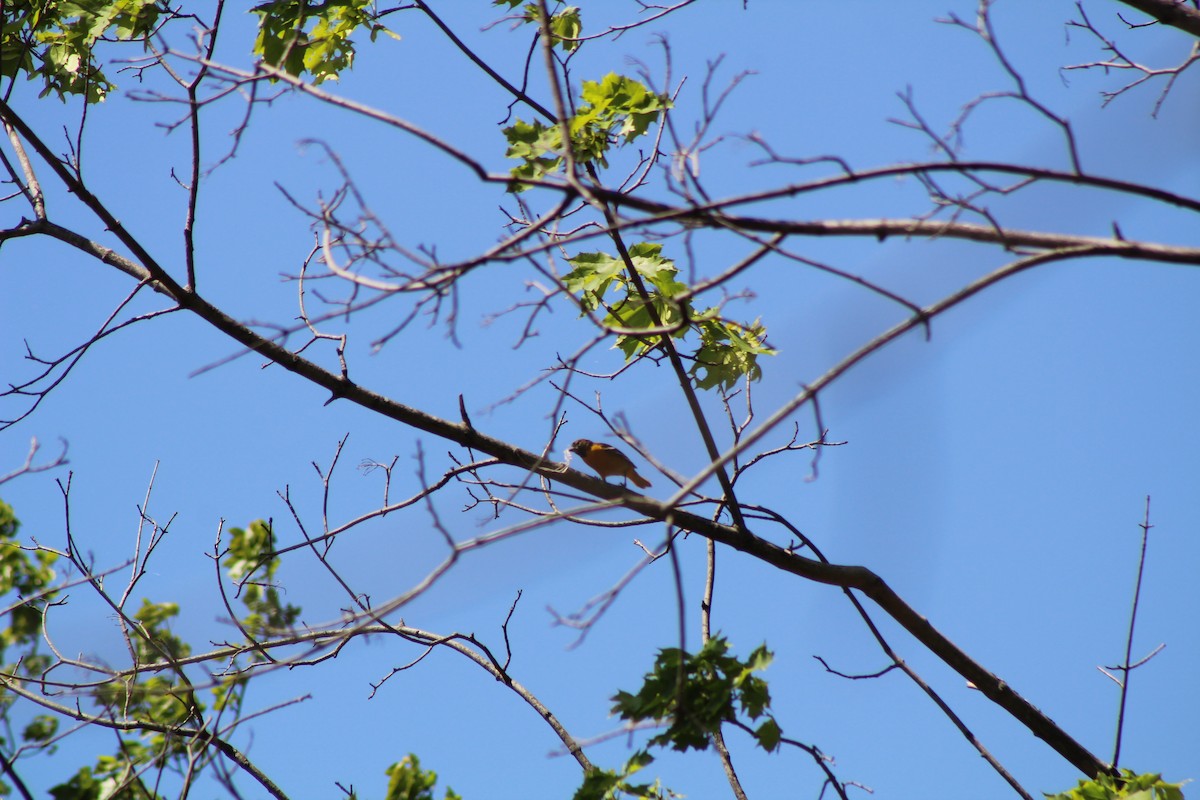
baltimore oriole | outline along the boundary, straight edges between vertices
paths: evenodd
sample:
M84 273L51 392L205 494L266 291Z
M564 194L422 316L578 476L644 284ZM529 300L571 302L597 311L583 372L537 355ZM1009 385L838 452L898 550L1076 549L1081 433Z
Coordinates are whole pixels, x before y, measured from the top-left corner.
M630 480L641 489L652 486L650 482L638 474L632 461L621 451L609 445L595 442L585 439L578 439L571 444L569 450L578 455L595 471L603 478L616 475Z

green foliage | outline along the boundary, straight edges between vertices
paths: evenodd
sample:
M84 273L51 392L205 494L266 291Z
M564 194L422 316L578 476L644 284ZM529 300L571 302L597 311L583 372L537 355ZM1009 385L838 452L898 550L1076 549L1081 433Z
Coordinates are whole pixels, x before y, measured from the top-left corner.
M678 281L673 262L661 256L661 245L641 243L629 248L630 263L601 252L581 253L568 260L574 268L564 279L569 290L579 296L585 313L605 307L604 325L621 330L615 344L628 361L657 347L663 334L682 339L691 330L700 337L689 372L697 388L729 390L744 378L755 380L762 378L757 356L775 353L766 344L766 330L757 320L749 325L722 319L717 308L698 310L691 305L688 286ZM567 123L571 159L596 169L608 167L607 156L613 145L628 145L646 134L671 106L669 97L655 93L639 81L612 72L598 82L583 81L579 93L581 103ZM508 144L506 156L522 162L511 170L510 192L525 191L531 182L562 171L567 159L562 124L518 121L503 130ZM566 5L552 15L550 25L553 35L577 39L582 31L578 8ZM647 296L642 296L625 270L633 269L647 282ZM522 20L533 25L540 21L536 4L526 4ZM494 0L494 5L516 8L520 0ZM559 40L555 42L570 52L580 42Z
M0 536L5 540L14 540L19 530L20 522L16 518L13 509L6 503L0 500Z
M579 7L573 6L564 6L559 2L560 7L550 13L550 31L554 40L553 44L568 52L574 51L580 44L576 39L580 36L582 29ZM536 25L540 23L540 9L536 3L525 3L521 17L527 23ZM521 4L522 0L493 0L494 6L507 6L510 10Z
M180 725L201 715L204 709L195 697L190 684L179 669L168 669L151 673L131 673L122 680L104 684L95 690L94 698L118 718L150 721L158 725L171 726ZM141 607L133 617L140 628L140 635L131 637L139 664L149 664L186 658L191 652L190 646L169 630L168 622L180 612L176 603L154 603L144 599ZM157 733L147 736L145 741L126 739L122 741L121 757L139 763L166 756L183 754L186 743ZM98 770L111 772L115 767L110 766Z
M259 15L259 31L253 50L265 63L295 76L311 73L315 83L338 78L341 72L352 67L356 51L351 35L363 28L368 30L372 42L382 32L398 40L398 36L376 21L373 0L330 0L316 5L305 0L272 0L253 7L252 11Z
M550 30L554 40L554 45L568 52L572 52L578 48L581 43L576 39L582 34L582 26L579 7L573 6L567 6L561 10L551 15L550 22Z
M0 32L0 77L12 80L21 75L44 82L43 96L54 92L64 101L68 96L84 96L89 103L103 100L116 87L104 73L96 56L97 45L106 42L144 42L165 20L177 16L158 0L10 0L0 4L3 14ZM327 0L318 4L305 0L270 0L251 9L259 16L259 31L252 51L267 63L294 75L311 74L316 83L337 78L341 72L352 67L356 50L351 35L365 28L373 42L380 33L399 38L376 20L373 0ZM569 27L564 19L563 35L568 35Z
M92 697L112 718L137 723L149 723L157 727L173 728L200 719L205 710L180 666L130 672L93 690ZM85 768L51 792L57 797L154 797L135 777L141 768L185 761L188 757L188 740L155 731L145 731L139 736L122 736L114 756L99 756L94 769ZM169 630L169 622L179 614L178 603L155 603L143 598L142 604L131 620L138 629L130 638L138 666L175 662L192 654L190 646Z
M58 800L97 800L105 795L103 791L103 781L95 778L90 767L83 767L65 783L52 787L49 791L50 796Z
M582 129L594 126L624 138L624 143L628 144L645 134L649 128L670 105L670 100L664 95L655 94L638 81L611 72L599 83L584 81L582 85L582 98L585 102L572 121L572 133L577 128Z
M561 129L555 125L547 125L537 121L528 123L518 119L513 125L502 130L508 142L506 157L523 160L523 164L510 170L514 179L536 179L557 171L562 164L561 147ZM515 182L510 185L510 191L519 192L529 187L525 183Z
M433 788L437 781L437 773L431 770L421 770L417 755L409 754L400 761L393 764L386 771L389 781L386 800L434 800ZM444 796L445 800L461 800L461 796L455 793L451 788L447 787Z
M158 800L162 796L152 791L139 779L140 768L152 762L152 752L135 740L123 740L118 756L100 756L94 768L82 767L66 782L51 788L48 793L56 800Z
M1048 800L1184 800L1182 789L1183 783L1165 783L1159 774L1148 773L1139 775L1130 770L1122 769L1118 778L1103 773L1093 780L1079 781L1079 785L1070 791L1058 794L1044 794Z
M169 620L178 615L180 610L178 604L173 602L153 603L143 598L142 605L133 617L141 624L144 637L136 638L135 645L139 658L144 661L157 661L183 658L191 654L191 647L170 631L168 625Z
M249 613L241 621L244 628L256 636L287 629L294 624L300 613L299 607L282 604L279 588L273 582L281 560L274 553L274 536L269 523L258 519L246 529L234 528L230 530L231 540L228 552L223 563L230 578L241 585L240 596Z
M181 613L178 603L143 600L140 607L128 618L135 668L91 690L91 699L104 710L102 716L130 723L135 731L140 723L150 726L139 733L121 734L113 755L100 755L93 766L84 766L48 793L58 800L85 800L117 798L156 800L159 796L139 778L144 771L168 769L183 772L190 768L189 738L159 731L169 731L201 720L206 711L179 661L191 655L191 646L170 630L170 623ZM21 645L20 664L27 675L46 670L51 662L34 651L40 639L40 608L56 594L48 588L54 579L53 554L20 548L15 539L20 526L10 507L0 501L0 594L39 595L13 612L14 625L2 632L5 645ZM232 578L244 581L242 597L249 610L247 623L261 629L293 623L300 610L280 604L278 590L251 579L272 580L280 562L273 554L273 535L268 524L258 520L245 529L233 529L231 545L224 562ZM215 703L225 714L239 714L247 685L245 673L237 673L216 684L212 690ZM59 732L58 718L40 714L29 721L20 734L30 744L49 744ZM31 623L20 622L22 609L32 610ZM12 695L0 695L0 710L11 703ZM394 796L420 798L427 795L401 793ZM409 777L420 775L414 760ZM448 790L446 800L457 800L457 796Z
M94 54L97 44L103 41L143 41L153 32L164 12L157 0L10 0L3 4L3 27L0 31L0 76L11 80L20 74L43 81L42 97L54 92L63 100L68 96L84 96L88 103L101 101L114 87L99 67Z
M760 380L762 372L757 360L759 355L772 355L776 352L767 346L765 328L757 320L749 326L720 318L716 308L697 310L691 303L689 287L677 280L678 271L672 260L663 257L661 244L639 243L628 248L629 262L645 282L649 303L643 298L630 278L624 261L602 252L581 253L567 260L574 268L562 279L568 290L579 296L584 313L604 308L603 325L620 330L614 346L622 351L627 362L656 348L664 332L680 340L692 331L700 338L691 360L690 375L698 388L728 390L743 378Z
M630 264L602 252L580 253L569 260L574 268L564 279L568 289L579 296L585 313L605 307L604 325L621 330L615 344L628 361L657 347L663 334L682 339L691 330L700 337L689 372L697 388L729 390L742 379L760 380L762 372L756 358L776 352L766 346L766 329L757 321L749 325L722 319L717 308L698 310L691 305L688 286L678 281L673 262L661 256L661 245L642 243L629 248ZM567 123L571 159L594 168L606 168L608 151L615 145L627 145L642 137L672 105L669 98L626 76L610 73L599 82L583 81L579 92L581 103ZM531 182L562 171L567 159L561 124L518 121L503 130L508 144L506 156L523 162L511 170L510 192L525 191ZM582 30L577 7L565 6L551 16L551 28L554 35L577 39ZM643 297L625 271L630 267L646 280L648 296ZM540 20L536 4L526 4L522 19L532 25ZM494 0L494 5L516 7L520 0ZM579 41L557 41L565 50L574 50ZM605 298L611 290L616 299Z
M35 654L40 639L43 609L57 594L50 587L56 575L52 566L58 558L52 553L23 549L16 538L21 525L10 506L0 500L0 598L4 598L5 605L12 605L17 598L25 598L27 602L14 606L9 615L9 624L0 633L0 658L12 647L26 648L22 659L26 674L41 665L41 658L32 664L26 660Z
M212 688L214 708L218 711L225 712L232 712L236 715L240 712L248 683L245 677L239 676L228 676Z
M188 738L150 731L122 737L113 756L100 756L94 766L82 768L67 781L51 790L52 796L63 800L102 798L158 798L137 776L145 769L173 768L183 772L188 758ZM154 728L175 728L201 719L205 711L182 667L175 666L151 671L135 671L95 689L92 696L115 719L153 724ZM223 563L231 578L242 583L241 597L249 612L242 625L255 634L292 625L300 610L280 603L278 589L271 585L280 561L273 553L274 536L268 523L258 520L244 529L232 529L230 546ZM131 620L137 627L136 635L130 637L139 666L175 662L192 654L190 646L171 631L169 624L181 612L177 603L144 601ZM226 715L237 715L241 710L248 683L244 673L231 669L231 674L211 688L214 706ZM53 721L39 719L26 728L25 738L42 742L54 735Z
M568 121L572 157L576 162L590 164L599 168L607 167L607 153L615 143L629 144L646 133L649 128L670 106L670 100L664 95L658 95L636 80L611 73L600 82L583 81L581 91L583 102ZM561 126L556 123L547 124L537 121L530 123L519 120L503 131L509 144L506 156L524 162L510 171L514 179L509 191L519 192L529 187L526 181L539 179L562 170L565 160Z
M647 751L639 750L626 763L621 771L593 769L586 773L583 784L573 797L576 800L618 800L618 798L640 798L646 800L663 800L668 797L679 797L676 793L662 787L661 781L657 780L650 784L636 784L629 781L630 777L653 762L653 757Z
M762 377L762 370L757 361L758 355L772 355L777 352L766 345L766 330L758 319L749 325L715 318L716 309L709 309L702 313L704 317L694 324L700 336L701 345L695 354L695 360L690 371L698 389L718 388L729 391L742 377L757 381Z
M715 635L694 655L677 648L667 648L659 651L652 671L646 675L641 689L635 694L621 691L613 697L613 712L631 723L650 721L665 725L664 731L650 739L649 745L682 751L708 749L712 736L723 723L737 723L751 732L760 747L771 752L779 746L782 731L769 712L770 698L767 683L755 674L769 666L773 657L765 645L755 648L744 662L729 654L728 641ZM632 783L630 778L654 761L648 751L640 750L619 770L591 769L585 776L584 783L574 796L574 800L615 800L626 797L659 800L677 795L656 781L652 783ZM754 721L766 717L756 730L739 722L739 714Z
M708 749L711 735L724 723L738 722L739 713L754 721L766 715L766 720L753 733L759 746L770 752L778 746L781 730L769 713L770 697L766 682L755 675L771 663L773 656L763 645L755 649L744 662L730 655L728 641L715 635L694 655L677 648L667 648L659 652L653 670L646 675L642 688L635 694L621 691L614 698L613 712L631 722L654 721L664 723L667 728L649 741L652 746L669 747L679 751Z
M22 732L23 740L30 743L45 743L54 737L58 730L58 718L47 715L36 715L25 727Z

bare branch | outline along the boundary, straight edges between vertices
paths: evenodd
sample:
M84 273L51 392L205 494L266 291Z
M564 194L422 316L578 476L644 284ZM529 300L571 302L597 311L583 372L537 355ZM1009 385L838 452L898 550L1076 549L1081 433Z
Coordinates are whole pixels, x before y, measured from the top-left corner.
M60 439L61 449L58 455L49 461L38 465L34 463L35 458L41 447L37 438L33 437L30 441L30 448L22 465L6 474L0 476L0 485L23 475L33 474L58 468L69 463L67 456L68 445L66 441Z
M1141 524L1142 536L1137 575L1133 594L1124 660L1121 665L1112 669L1121 673L1119 703L1116 724L1114 751L1112 762L1115 766L1120 764L1120 755L1130 680L1133 669L1143 665L1159 651L1156 650L1136 664L1132 663L1132 652L1134 635L1148 545L1150 525L1150 495L1146 496L1144 519Z

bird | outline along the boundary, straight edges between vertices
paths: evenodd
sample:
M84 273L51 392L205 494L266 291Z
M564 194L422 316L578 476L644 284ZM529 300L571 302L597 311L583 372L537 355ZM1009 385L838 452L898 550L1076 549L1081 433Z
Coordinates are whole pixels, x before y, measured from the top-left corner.
M639 474L631 460L621 451L607 444L593 442L587 439L578 439L571 444L569 450L578 455L595 471L604 479L614 475L629 479L640 488L649 488L652 484Z

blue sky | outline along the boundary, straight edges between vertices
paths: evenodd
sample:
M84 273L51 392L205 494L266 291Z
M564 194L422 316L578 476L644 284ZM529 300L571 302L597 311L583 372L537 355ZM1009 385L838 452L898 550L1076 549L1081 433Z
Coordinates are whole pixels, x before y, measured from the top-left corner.
M1123 764L1177 781L1200 776L1195 744L1198 540L1200 285L1189 268L1088 259L1033 271L991 289L935 321L930 342L911 334L856 367L821 397L831 440L814 482L804 455L748 473L741 494L788 514L836 563L868 565L953 640L1103 758L1111 755L1118 692L1097 669L1122 657L1146 495L1152 495L1152 534L1134 656L1168 646L1133 678ZM176 629L197 647L229 637L210 559L217 528L273 516L283 543L300 539L277 493L287 488L310 524L319 523L322 489L312 462L326 466L345 435L330 514L345 521L380 503L382 477L357 469L361 461L399 458L393 495L413 491L418 441L432 474L448 466L447 446L339 401L250 356L193 376L237 348L201 322L178 313L118 334L96 347L33 416L0 435L0 473L22 461L30 439L70 442L73 533L103 566L129 558L149 477L157 469L150 511L176 517L140 593L184 606ZM751 69L717 118L713 133L759 134L788 156L840 154L859 168L930 157L927 140L888 121L905 113L895 94L910 86L923 114L940 129L975 95L1010 86L986 49L966 31L932 22L950 9L973 20L974 3L709 3L583 51L572 67L576 81L646 66L662 77L657 31L669 34L675 79L687 75L675 112L682 131L696 118L705 62L724 54L715 85ZM411 751L466 798L569 796L580 775L536 714L472 664L444 650L394 678L371 700L370 685L420 652L380 639L352 645L334 663L270 675L249 695L254 708L307 697L258 721L238 742L292 797L338 796L334 781L380 796L386 766ZM257 110L236 157L204 179L199 224L200 291L238 318L287 324L296 316L295 274L313 242L307 220L286 202L276 183L303 202L337 187L336 171L311 138L333 147L403 246L435 245L443 259L464 257L494 244L513 200L409 137L290 94ZM899 675L852 683L824 673L814 654L845 672L874 672L886 663L842 595L722 551L713 620L742 656L765 640L777 656L766 674L783 731L836 757L838 777L871 786L879 797L1012 795L923 694ZM579 648L546 609L570 612L617 581L663 531L587 528L555 524L472 554L402 615L425 630L474 632L493 645L518 588L524 594L510 627L514 673L583 740L614 730L608 697L636 687L658 648L677 645L674 579L665 561L643 572ZM404 315L403 301L382 304L348 325L354 379L398 400L454 419L461 393L481 430L536 451L548 440L554 393L546 386L497 406L533 374L592 335L565 306L538 320L539 335L515 350L524 317L487 318L529 297L522 267L498 265L476 273L463 287L454 347L443 322L415 325L374 355L369 343ZM1186 74L1154 121L1154 89L1136 91L1101 110L1098 91L1117 79L1058 68L1098 57L1093 42L1063 26L1074 4L1009 0L993 10L1002 44L1039 99L1073 121L1086 169L1195 195L1198 83ZM411 120L503 171L505 96L412 12L389 21L403 38L363 46L357 68L332 90ZM903 311L844 282L770 259L730 289L755 292L730 311L765 323L778 351L753 391L759 420L863 342L903 318ZM187 165L188 140L153 125L178 119L179 107L120 96L90 111L84 161L89 185L178 277L185 196L169 175ZM18 238L0 249L0 374L7 384L30 376L23 339L40 355L56 354L84 339L132 287L128 279L55 244ZM959 242L790 241L797 250L927 303L1004 262L997 251ZM1031 792L1067 790L1079 775L876 612L889 639ZM1195 223L1174 210L1069 188L1031 192L995 204L1010 225L1104 236L1117 218L1126 237L1195 245ZM353 531L335 550L344 574L379 602L402 591L445 554L425 515L392 516ZM687 475L706 461L667 370L643 366L619 381L578 385L624 415L656 458ZM1065 167L1062 137L1022 107L985 105L968 131L966 157ZM754 207L753 213L792 218L906 216L924 210L916 184L895 182ZM815 796L820 779L805 756L759 754L734 733L730 743L751 797ZM815 176L820 171L746 166L761 154L733 138L702 156L703 179L718 197ZM78 588L50 630L64 651L120 662L120 632L105 610ZM479 2L440 9L457 31L510 78L518 76L528 43ZM0 487L31 538L63 546L62 469ZM308 624L335 620L346 601L316 564L295 557L280 577ZM111 736L83 733L22 769L42 789L112 748ZM725 784L714 756L660 756L653 773L692 798L719 796ZM80 111L20 87L12 104L58 151ZM678 237L665 244L681 265L711 275L745 254L745 243L699 233L690 264ZM704 542L681 541L691 645L696 644ZM1121 32L1153 64L1178 62L1191 43L1167 32ZM443 494L437 508L461 540L493 527L484 508L459 513L466 495ZM218 160L244 107L232 99L211 108L205 163ZM232 15L218 57L244 66L253 36L250 18ZM50 214L116 246L56 188ZM558 445L603 433L587 412L573 406ZM588 747L593 761L614 768L630 755L626 737ZM583 366L612 371L619 354L597 348ZM1090 4L1093 18L1119 32L1114 4ZM811 414L795 417L811 439ZM139 296L139 312L162 305ZM328 347L311 355L332 366Z

